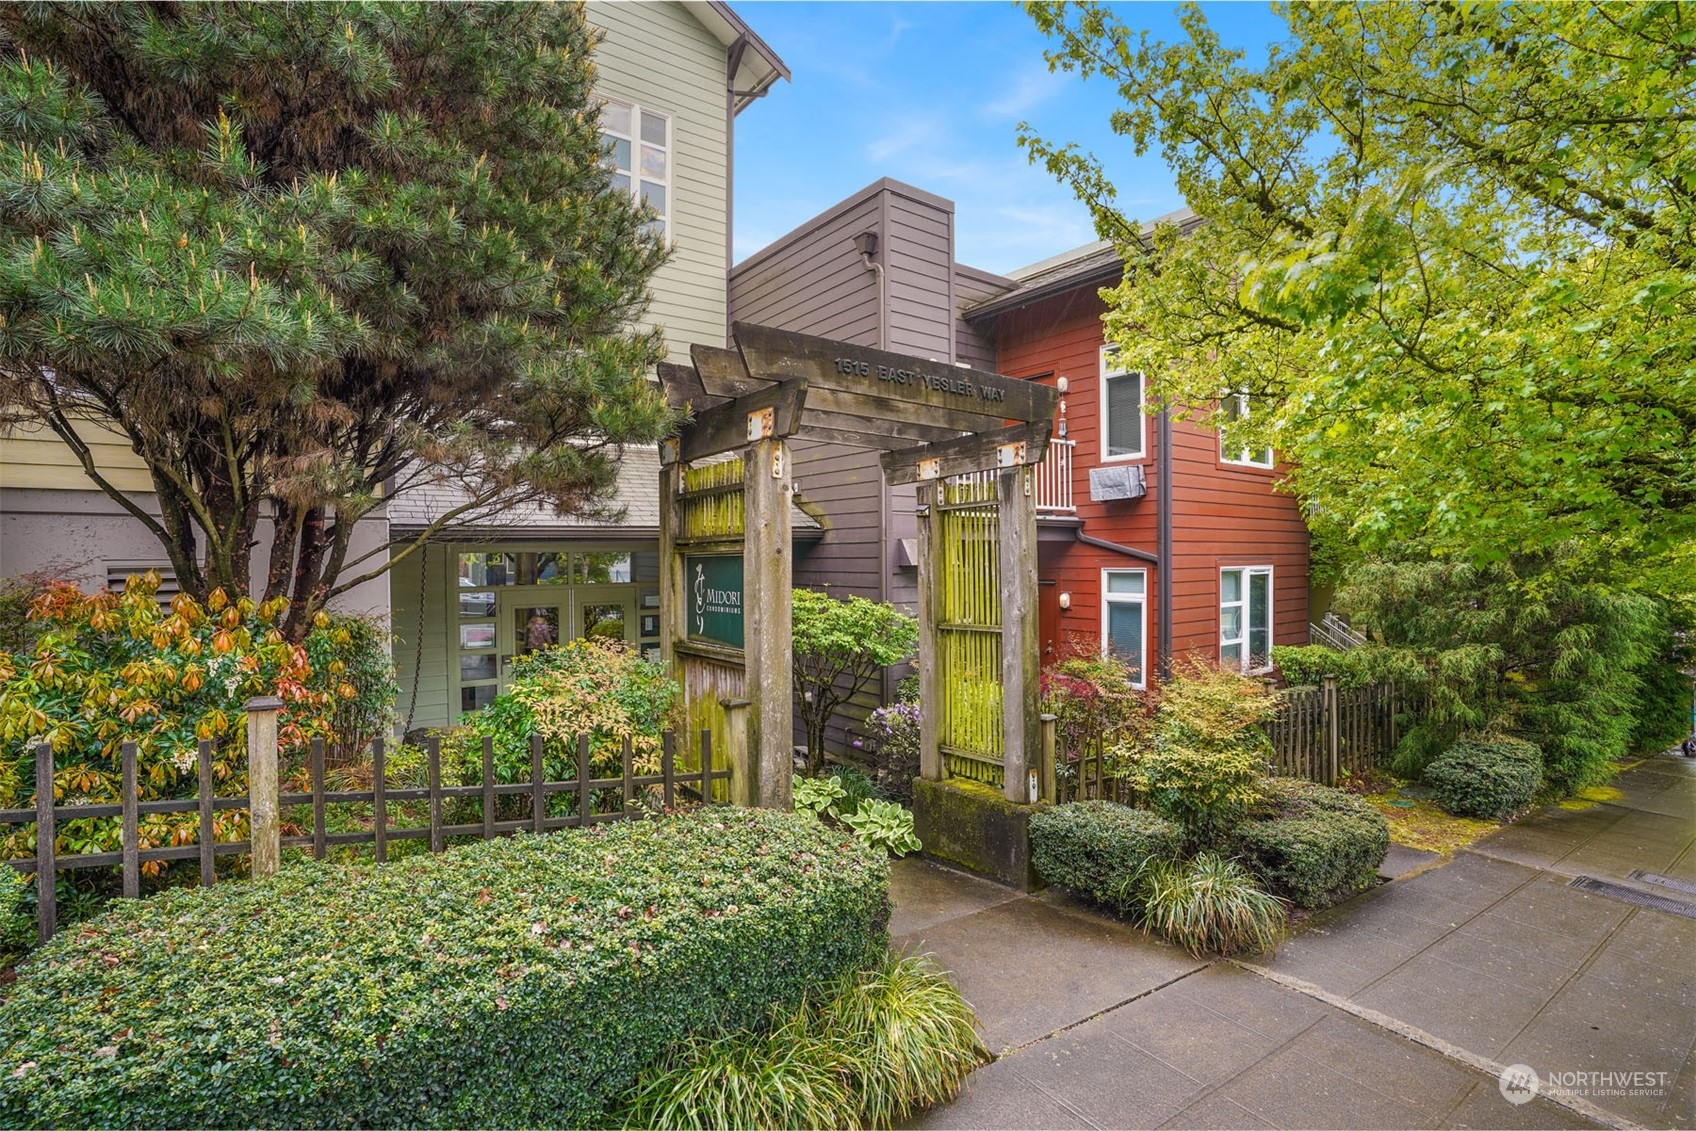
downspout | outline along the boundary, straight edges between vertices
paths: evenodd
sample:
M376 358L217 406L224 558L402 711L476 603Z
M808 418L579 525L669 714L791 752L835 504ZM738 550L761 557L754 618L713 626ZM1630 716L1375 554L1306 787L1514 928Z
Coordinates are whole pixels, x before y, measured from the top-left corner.
M854 242L860 253L862 264L865 269L875 273L877 281L877 317L878 337L877 348L881 350L886 349L885 273L883 264L875 258L878 247L878 234L873 231L866 231L855 237Z
M1157 455L1157 551L1158 653L1157 662L1159 679L1163 683L1170 679L1173 641L1171 609L1173 601L1172 552L1173 467L1171 451L1172 430L1169 409L1163 405L1158 415L1157 438L1159 449Z
M735 79L748 45L746 36L739 36L729 48L727 54L726 91L726 126L725 249L726 308L725 313L725 343L730 345L733 314L730 308L728 285L733 265L734 192L735 106L737 95Z

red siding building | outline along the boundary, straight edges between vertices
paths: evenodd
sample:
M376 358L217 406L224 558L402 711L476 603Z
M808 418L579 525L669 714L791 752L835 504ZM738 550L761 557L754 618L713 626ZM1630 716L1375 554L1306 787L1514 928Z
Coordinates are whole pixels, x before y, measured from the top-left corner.
M1296 498L1275 489L1282 470L1271 452L1224 451L1214 428L1143 411L1148 389L1141 374L1121 372L1103 338L1101 287L1119 282L1121 265L1111 246L1093 245L1013 274L1018 286L962 311L966 322L995 341L997 372L1060 387L1063 409L1042 486L1039 566L1044 659L1110 649L1146 671L1155 670L1162 658L1196 655L1254 672L1268 671L1271 644L1306 644L1308 636L1308 533ZM1227 409L1252 411L1252 405L1234 401Z

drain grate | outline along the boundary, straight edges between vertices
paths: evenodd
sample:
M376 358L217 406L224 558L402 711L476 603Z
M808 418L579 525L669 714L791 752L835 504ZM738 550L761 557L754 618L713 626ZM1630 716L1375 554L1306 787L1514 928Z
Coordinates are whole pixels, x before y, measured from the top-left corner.
M1673 889L1680 892L1691 895L1696 895L1696 884L1686 881L1638 869L1634 869L1626 874L1627 879Z
M1667 912L1696 920L1696 905L1634 888L1612 881L1584 875L1574 877L1569 886L1573 888L1592 892L1637 905Z

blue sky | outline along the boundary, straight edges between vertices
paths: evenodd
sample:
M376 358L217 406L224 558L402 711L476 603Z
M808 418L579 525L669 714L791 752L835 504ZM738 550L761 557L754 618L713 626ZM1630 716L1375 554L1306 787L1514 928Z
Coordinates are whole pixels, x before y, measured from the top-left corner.
M1107 125L1118 98L1110 83L1049 72L1041 54L1048 43L1024 13L1009 3L967 2L878 3L733 0L733 7L788 64L794 77L738 116L736 142L735 257L738 261L883 175L905 181L956 202L956 259L993 272L1013 269L1096 239L1085 208L1044 170L1029 165L1015 141L1017 123L1029 120L1051 142L1076 141L1102 159L1119 192L1122 209L1144 220L1183 206L1159 154L1139 158ZM1204 5L1222 39L1259 57L1284 26L1263 3ZM1123 21L1169 41L1179 36L1173 3L1115 4Z

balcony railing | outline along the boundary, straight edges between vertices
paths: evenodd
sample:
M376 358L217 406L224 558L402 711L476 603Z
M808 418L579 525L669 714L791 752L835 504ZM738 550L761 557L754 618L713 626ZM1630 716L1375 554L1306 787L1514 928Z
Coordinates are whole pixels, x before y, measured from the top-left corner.
M1050 440L1044 461L1036 469L1036 506L1039 513L1052 513L1073 514L1076 510L1073 500L1072 464L1075 441L1056 439Z

